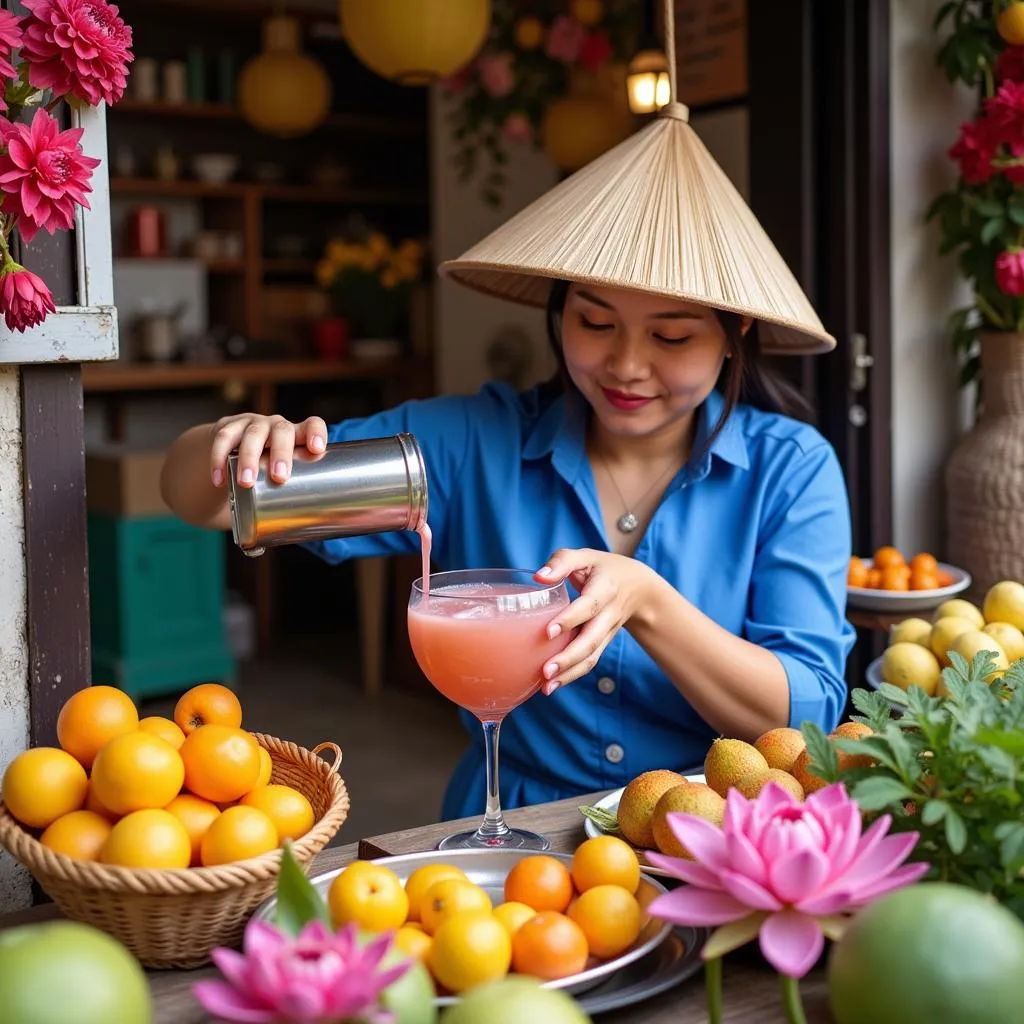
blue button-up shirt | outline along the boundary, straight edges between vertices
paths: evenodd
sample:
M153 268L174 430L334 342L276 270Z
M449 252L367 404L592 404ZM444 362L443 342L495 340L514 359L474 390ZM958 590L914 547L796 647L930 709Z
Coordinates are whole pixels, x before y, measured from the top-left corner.
M723 398L714 391L701 407L692 458L670 483L634 555L723 628L774 652L789 678L791 726L811 719L828 731L837 724L846 700L844 666L855 635L845 617L846 573L852 547L845 481L833 449L812 426L740 405L708 450L706 441L723 408ZM331 442L412 432L421 444L427 472L434 565L440 569L508 567L536 570L558 547L609 549L585 442L587 407L578 396L552 396L540 388L517 394L505 385L488 385L475 395L433 398L330 427ZM685 770L699 766L716 734L629 633L622 629L605 649L595 671L548 697L538 694L504 720L501 736L501 798L506 809L621 786L643 771L662 768ZM442 814L447 818L480 814L486 801L482 733L478 720L462 711L472 741L448 787ZM310 547L327 561L419 551L415 534L393 533L321 542Z

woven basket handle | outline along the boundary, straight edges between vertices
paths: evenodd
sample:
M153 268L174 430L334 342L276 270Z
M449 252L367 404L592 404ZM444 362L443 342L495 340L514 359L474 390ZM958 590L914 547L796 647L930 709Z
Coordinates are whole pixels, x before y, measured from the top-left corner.
M333 759L331 765L331 772L338 775L342 758L342 751L338 744L328 741L319 744L313 748L313 753L319 756L323 751L328 750L333 754Z

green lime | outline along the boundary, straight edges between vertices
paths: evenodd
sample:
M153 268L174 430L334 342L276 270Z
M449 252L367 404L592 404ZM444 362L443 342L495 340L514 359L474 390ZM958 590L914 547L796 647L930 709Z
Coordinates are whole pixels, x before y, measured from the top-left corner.
M545 988L535 979L522 976L510 976L504 979L482 985L468 992L455 1004L446 1010L442 1018L442 1024L521 1024L532 1021L548 1024L590 1024L590 1019L570 996L563 992Z
M994 900L966 887L942 883L921 883L890 894L858 913L839 942L833 946L827 967L831 1010L837 1024L1024 1024L1021 978L1024 973L1024 923Z

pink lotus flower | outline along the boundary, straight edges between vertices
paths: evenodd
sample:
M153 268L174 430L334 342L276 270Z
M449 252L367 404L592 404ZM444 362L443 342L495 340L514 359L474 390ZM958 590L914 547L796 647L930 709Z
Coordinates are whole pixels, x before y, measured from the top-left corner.
M485 91L494 98L502 98L508 95L513 89L515 85L512 54L507 53L487 54L479 59L478 66L480 81Z
M50 291L44 281L35 274L11 261L0 275L0 307L9 330L22 332L43 322L48 314L56 310Z
M1024 249L1011 249L1003 252L998 256L995 262L995 277L997 285L1003 293L1012 296L1024 296Z
M562 15L555 19L548 33L545 49L548 56L554 60L559 60L567 64L574 64L579 56L582 47L587 35L587 30L581 23L566 15Z
M22 45L23 37L21 26L21 19L7 10L0 9L0 111L8 110L4 95L6 84L16 79L17 72L11 59L13 50L17 49Z
M507 117L502 126L502 132L505 138L514 142L531 142L534 134L533 125L525 114L516 111Z
M892 818L881 815L863 835L860 810L840 782L812 794L802 803L772 782L752 801L730 789L722 828L689 814L669 814L670 829L695 859L691 861L648 853L650 862L689 884L654 900L649 913L680 925L721 927L713 934L702 954L705 960L716 959L758 936L763 955L779 973L792 979L802 977L822 955L825 934L837 938L847 915L888 893L917 881L929 869L926 863L903 864L918 840L917 832L886 836Z
M29 83L38 89L52 89L56 96L71 95L93 107L102 101L114 104L123 96L127 80L128 65L132 60L132 31L119 16L117 7L102 0L24 0L24 6L31 12L24 24L24 40L20 55L29 65Z
M334 935L323 922L314 921L306 925L294 940L264 922L252 918L246 927L243 943L244 955L224 947L213 950L212 959L226 979L197 982L191 991L210 1016L241 1024L336 1024L355 1019L372 1024L387 1024L393 1017L381 1004L382 993L408 970L411 960L383 970L380 966L392 943L391 935L383 935L360 947L355 924Z
M60 131L58 123L44 108L37 108L30 125L9 122L0 117L0 135L6 148L0 155L0 190L3 194L0 211L17 217L19 230L24 240L29 243L41 228L53 234L58 229L69 230L74 222L76 204L88 208L86 193L91 192L90 173L101 161L84 155L79 144L83 128Z

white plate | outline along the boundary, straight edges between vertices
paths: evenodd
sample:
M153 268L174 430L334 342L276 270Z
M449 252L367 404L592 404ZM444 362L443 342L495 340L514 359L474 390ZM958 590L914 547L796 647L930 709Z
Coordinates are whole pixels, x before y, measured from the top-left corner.
M598 809L616 814L624 787L609 793L594 805ZM637 854L646 873L653 876L664 877L673 877L663 870L650 865L646 861L642 851L636 850ZM591 819L584 817L584 830L589 839L604 834ZM686 781L696 783L707 783L704 774L688 774L683 776Z
M374 858L372 862L388 866L404 883L416 868L429 864L445 864L459 866L471 881L486 890L496 906L503 900L505 878L514 865L526 857L533 855L531 851L466 850L444 851L431 850L421 853ZM646 916L640 936L631 948L618 957L605 961L594 961L581 973L545 983L545 987L566 990L569 994L577 995L596 987L622 968L648 955L665 941L673 930L670 923ZM640 884L645 903L668 890L644 871ZM345 868L340 868L311 878L312 883L326 900L331 883ZM273 922L276 895L264 902L254 913L258 919ZM453 1005L459 999L453 996L438 996L434 1001L437 1006ZM570 864L573 856L550 852L546 855Z
M971 575L964 570L946 563L938 563L938 568L953 577L953 583L936 589L911 591L888 591L875 588L847 587L848 606L862 610L896 614L932 610L944 601L969 588L972 582ZM872 561L866 559L863 563L869 568L873 565Z
M874 660L868 665L865 675L868 687L874 690L878 690L883 681L881 670L883 659L881 656Z

